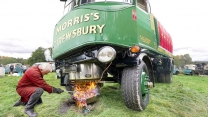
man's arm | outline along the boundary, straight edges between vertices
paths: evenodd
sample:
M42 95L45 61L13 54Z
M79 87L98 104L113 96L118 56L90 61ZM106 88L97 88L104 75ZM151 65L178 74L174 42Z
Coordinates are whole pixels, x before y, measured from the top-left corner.
M39 73L32 73L29 77L29 78L37 87L41 87L42 88L49 93L52 93L53 89L53 87L46 83L46 82Z

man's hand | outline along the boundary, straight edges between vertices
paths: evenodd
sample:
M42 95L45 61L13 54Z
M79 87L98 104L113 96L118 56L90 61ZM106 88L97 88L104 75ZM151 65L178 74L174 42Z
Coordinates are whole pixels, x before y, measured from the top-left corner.
M65 91L63 90L62 89L53 87L53 92L51 93L56 93L60 94L61 93Z

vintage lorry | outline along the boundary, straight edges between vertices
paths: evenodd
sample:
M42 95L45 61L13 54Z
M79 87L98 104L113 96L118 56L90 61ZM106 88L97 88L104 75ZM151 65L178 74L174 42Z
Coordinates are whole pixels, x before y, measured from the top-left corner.
M173 70L173 75L178 75L180 71L179 70L176 66L175 64Z
M197 70L196 65L192 64L188 64L190 65L185 65L183 71L185 75L193 75L197 74Z
M170 34L166 31L158 20L151 12L150 3L146 0L61 0L64 4L65 11L66 13L55 26L53 38L52 56L55 62L56 68L58 70L57 74L60 78L60 85L65 86L67 91L72 95L75 100L82 102L84 100L79 100L77 92L81 88L80 84L88 84L82 87L86 88L92 83L97 90L95 91L100 91L98 87L102 86L102 83L107 82L113 82L121 84L122 96L126 106L132 110L141 111L147 107L149 100L150 92L150 88L153 87L155 82L166 83L171 83L174 63L173 62L173 46ZM88 96L86 99L92 98L92 96ZM100 94L93 94L96 96Z
M207 64L205 65L204 66L204 75L208 75L208 64Z
M186 66L185 64L183 71L185 75L203 75L205 73L205 69L204 68L206 67L199 65L201 64L187 64Z

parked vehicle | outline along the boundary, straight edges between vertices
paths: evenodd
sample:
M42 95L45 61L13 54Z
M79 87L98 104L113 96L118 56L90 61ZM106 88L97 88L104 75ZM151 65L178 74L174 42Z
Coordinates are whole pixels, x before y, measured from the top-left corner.
M125 103L128 108L138 111L144 110L148 105L150 93L150 88L154 86L154 82L168 83L172 83L173 64L174 66L172 53L173 51L172 39L170 35L151 12L150 3L146 0L96 0L92 1L80 0L78 2L69 0L60 0L66 2L64 7L67 12L55 26L54 32L52 54L55 61L56 69L59 69L59 73L56 75L61 77L60 80L62 86L65 86L67 91L72 92L77 92L76 86L79 85L93 83L97 85L104 82L115 82L121 84L122 94ZM70 93L75 97L77 96L73 93Z
M10 72L10 70L9 65L6 65L4 66L5 70L5 74L9 74Z
M204 75L208 75L208 64L204 66Z
M195 63L197 71L198 71L198 75L204 75L208 74L206 72L208 71L206 70L207 68L206 69L207 65L208 62L206 61L197 61L193 62Z
M179 73L179 69L174 65L173 73L174 75L178 75Z
M185 65L183 70L184 74L189 75L199 75L199 72L196 65L192 64L188 65Z
M0 77L4 76L3 77L5 76L5 67L4 69L3 65L0 64Z
M25 73L27 69L28 69L26 65L22 65L23 73Z
M11 64L7 64L5 67L5 73L10 73L10 66L13 65L14 66L13 73L16 73L23 72L22 64L20 63L9 63Z

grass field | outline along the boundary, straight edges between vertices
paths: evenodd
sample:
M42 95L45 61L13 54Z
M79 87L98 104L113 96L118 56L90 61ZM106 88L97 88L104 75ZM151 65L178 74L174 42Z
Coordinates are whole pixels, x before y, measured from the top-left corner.
M173 82L170 84L164 84L156 83L155 87L151 89L151 95L149 104L145 110L141 112L133 111L126 107L121 96L121 92L120 88L118 84L105 84L101 91L101 95L99 100L95 105L94 103L95 108L86 115L86 117L208 117L208 77L202 76L190 76L178 75L173 77ZM42 96L43 104L36 106L35 111L38 113L39 117L80 117L85 116L79 112L77 107L71 104L71 106L67 103L70 97L68 93L64 92L61 94L48 94L46 91ZM19 99L19 95L17 94L15 89L20 77L14 77L7 76L3 77L0 77L0 117L28 117L24 113L24 106L16 107L12 107L15 102ZM58 79L55 79L55 75L56 74L52 73L44 77L46 78L47 83L55 87L61 88L65 90L64 87L59 86L60 83Z

